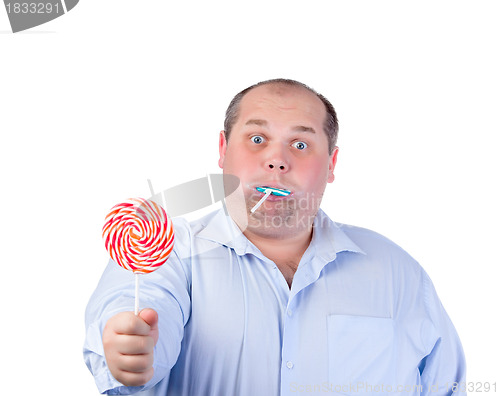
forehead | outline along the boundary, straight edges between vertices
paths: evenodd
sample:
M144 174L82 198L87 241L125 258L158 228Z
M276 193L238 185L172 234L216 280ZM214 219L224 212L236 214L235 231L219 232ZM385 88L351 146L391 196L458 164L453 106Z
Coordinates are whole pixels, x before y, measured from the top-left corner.
M243 121L249 117L253 117L257 115L264 117L295 117L322 125L326 117L326 110L322 101L312 92L303 87L289 86L281 84L266 84L255 88L248 92L242 99L240 104L238 121Z

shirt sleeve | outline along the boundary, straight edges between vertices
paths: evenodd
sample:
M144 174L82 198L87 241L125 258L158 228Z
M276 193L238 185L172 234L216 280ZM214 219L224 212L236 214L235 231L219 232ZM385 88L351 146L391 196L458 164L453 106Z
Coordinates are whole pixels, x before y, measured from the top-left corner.
M185 228L177 226L175 248L167 262L158 270L150 274L140 275L140 308L152 308L158 313L159 321L159 337L154 352L154 376L146 385L139 387L125 387L112 376L107 366L102 345L102 332L107 321L113 316L120 312L133 310L135 294L135 285L133 273L125 270L110 260L95 291L90 300L85 314L86 334L83 351L85 362L94 377L99 392L114 395L126 395L150 389L163 379L168 378L170 370L176 362L179 355L185 326L189 318L191 309L190 290L191 280L189 259L180 257L190 257L185 251L179 252L189 247L189 243L183 246L181 240L189 241L189 235L183 235Z
M440 301L437 295L434 287L429 277L424 272L422 280L426 308L433 329L427 328L422 336L430 352L422 361L419 368L421 374L422 388L422 395L442 396L447 395L466 395L466 367L464 353L457 333L450 319Z

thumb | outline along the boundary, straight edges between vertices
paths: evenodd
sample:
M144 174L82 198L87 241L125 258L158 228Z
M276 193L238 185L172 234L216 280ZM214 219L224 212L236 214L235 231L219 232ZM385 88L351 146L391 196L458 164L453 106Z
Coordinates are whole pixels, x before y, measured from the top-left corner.
M145 308L147 309L143 309L139 314L139 317L145 321L151 328L152 329L157 327L158 321L158 315L156 311L150 308Z
M154 338L155 342L155 344L158 338L158 315L156 311L150 308L145 308L147 309L144 309L139 313L139 317L147 323L150 327L150 335Z

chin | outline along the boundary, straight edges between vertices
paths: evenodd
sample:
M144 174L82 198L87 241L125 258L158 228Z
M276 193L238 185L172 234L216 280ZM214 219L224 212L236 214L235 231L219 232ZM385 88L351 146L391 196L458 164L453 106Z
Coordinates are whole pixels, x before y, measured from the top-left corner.
M279 239L287 238L310 230L314 216L312 218L306 214L299 211L289 209L287 210L262 210L248 216L246 230L263 237Z

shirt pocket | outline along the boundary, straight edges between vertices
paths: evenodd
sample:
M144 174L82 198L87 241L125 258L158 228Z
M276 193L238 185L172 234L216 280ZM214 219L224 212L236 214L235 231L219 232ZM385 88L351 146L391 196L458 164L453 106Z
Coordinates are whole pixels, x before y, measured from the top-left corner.
M327 319L328 333L328 370L330 391L347 395L375 395L379 396L391 393L395 378L396 362L395 355L396 351L394 321L390 318L385 318L347 315L329 315Z

